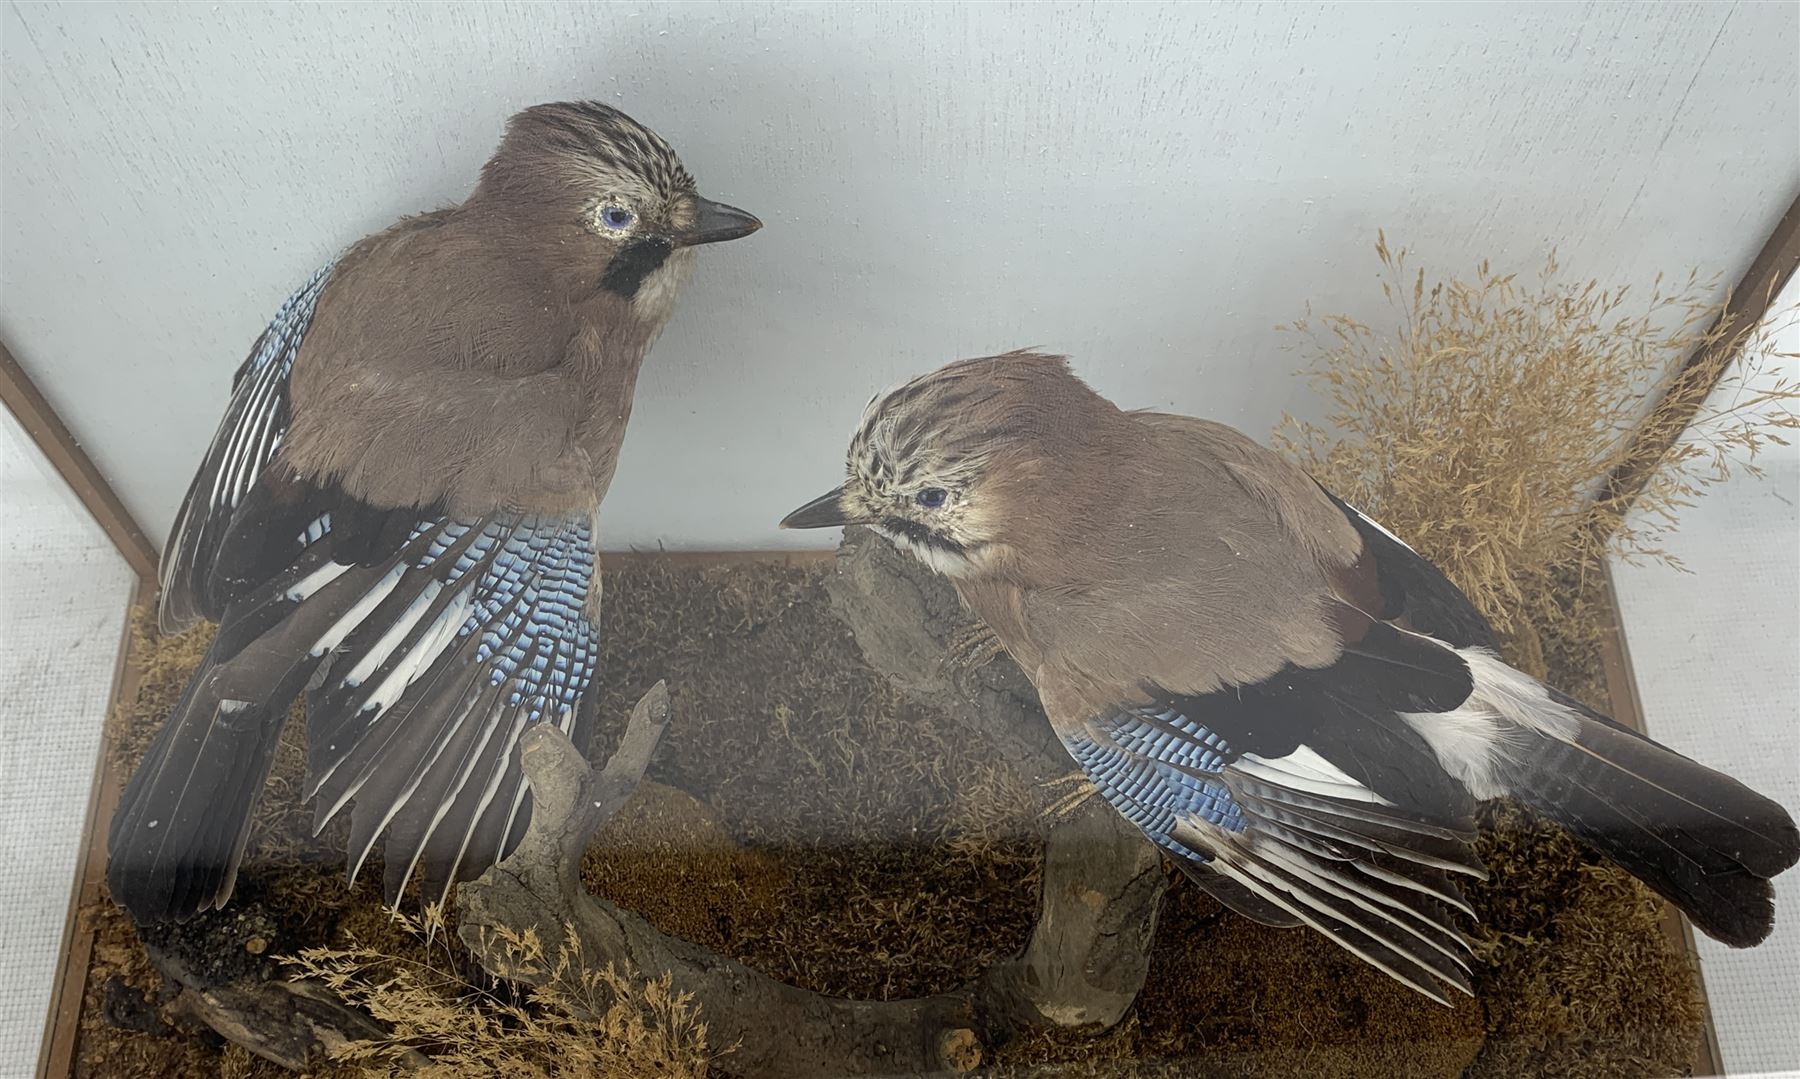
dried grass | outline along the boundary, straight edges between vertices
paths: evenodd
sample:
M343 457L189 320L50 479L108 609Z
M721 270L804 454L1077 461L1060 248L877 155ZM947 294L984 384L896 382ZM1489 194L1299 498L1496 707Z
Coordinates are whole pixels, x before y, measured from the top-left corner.
M1715 283L1692 274L1677 284L1659 277L1648 293L1563 280L1554 254L1534 281L1493 273L1484 261L1471 278L1452 277L1432 284L1382 237L1376 247L1383 289L1397 320L1386 334L1344 314L1310 318L1286 327L1311 365L1311 380L1331 401L1326 428L1285 417L1273 440L1327 485L1399 534L1446 571L1515 647L1515 658L1541 676L1546 668L1543 634L1576 635L1565 646L1580 650L1582 635L1597 631L1590 588L1609 556L1680 564L1661 544L1683 508L1738 467L1757 474L1756 453L1799 425L1800 386L1772 372L1776 334L1793 312L1753 331L1726 383L1725 405L1707 408L1718 363L1682 366L1695 351L1718 351L1724 337ZM1641 495L1606 483L1615 474L1648 474ZM1663 446L1685 427L1690 436L1663 452Z
M638 1079L649 1074L677 1079L704 1079L715 1056L689 995L673 992L669 977L644 978L614 967L590 968L571 929L551 952L532 929L519 934L502 928L482 943L538 984L526 989L472 975L454 952L440 920L430 911L420 920L394 915L409 934L428 944L426 961L357 945L306 949L288 962L295 976L317 980L392 1028L387 1039L344 1044L333 1049L333 1060L359 1066L367 1077L415 1075L428 1079L471 1079L493 1075L537 1079ZM430 1062L415 1068L406 1059L415 1052L428 1052Z

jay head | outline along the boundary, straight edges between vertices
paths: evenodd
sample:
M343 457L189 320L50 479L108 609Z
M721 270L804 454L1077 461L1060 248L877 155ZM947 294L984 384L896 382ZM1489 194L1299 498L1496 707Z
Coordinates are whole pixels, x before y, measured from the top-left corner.
M629 303L638 315L661 324L692 267L695 246L742 238L762 227L750 213L700 196L694 180L671 147L660 136L617 109L595 102L539 104L512 117L501 145L483 169L479 186L464 205L464 211L490 220L525 249L556 260L576 292L598 289Z
M1106 469L1108 415L1119 411L1074 377L1062 357L1015 351L1001 356L962 360L872 397L850 442L846 483L787 515L781 527L801 529L857 524L868 526L944 575L959 579L1005 569L1017 572L1041 546L1056 544L1060 534L1103 513L1107 482L1081 486L1068 470L1069 454L1079 448L1093 468Z
M1119 409L1083 384L1061 358L1026 352L957 362L879 396L868 405L850 446L845 484L787 516L784 527L866 524L946 576L1035 685L1049 723L1096 790L1212 896L1241 915L1273 926L1309 926L1420 993L1448 1004L1445 987L1472 994L1474 953L1458 922L1475 914L1457 881L1486 875L1475 849L1474 803L1509 796L1546 815L1677 905L1704 932L1735 947L1761 942L1774 924L1772 880L1800 860L1800 836L1785 808L1730 778L1657 744L1505 664L1484 616L1435 566L1291 463L1226 426L1190 417Z

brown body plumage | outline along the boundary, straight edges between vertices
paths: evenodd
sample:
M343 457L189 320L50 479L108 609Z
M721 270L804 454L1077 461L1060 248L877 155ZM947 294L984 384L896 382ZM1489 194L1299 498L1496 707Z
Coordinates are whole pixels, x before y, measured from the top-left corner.
M1432 565L1288 462L1227 427L1191 417L1119 410L1076 378L1061 357L1014 353L950 364L872 400L850 447L847 483L787 517L788 528L865 523L945 574L1032 679L1057 734L1104 795L1211 893L1241 913L1273 925L1309 925L1417 990L1442 1001L1442 984L1468 991L1471 954L1453 912L1471 913L1453 878L1484 872L1472 849L1474 800L1510 795L1546 812L1681 906L1703 930L1738 946L1762 940L1772 923L1770 879L1800 858L1800 838L1782 807L1611 722L1500 662L1484 618Z
M110 889L141 921L177 918L224 904L233 889L251 818L289 702L307 686L310 757L306 791L321 827L351 805L351 873L384 841L388 899L395 902L417 870L430 900L493 863L520 834L530 811L515 747L525 725L551 721L581 741L594 653L593 605L599 594L592 516L612 479L643 356L667 322L698 245L747 235L760 225L751 215L705 199L663 139L608 105L568 103L538 106L514 117L474 192L461 205L407 219L357 244L288 300L240 370L229 409L184 501L164 556L160 618L166 631L206 617L221 624L205 662L124 792L110 835Z
M341 482L352 495L378 505L426 504L442 499L453 514L481 513L503 508L542 513L592 512L610 482L642 358L665 324L693 264L693 246L673 246L628 294L603 286L606 270L633 241L593 225L595 200L630 206L640 228L676 237L695 225L705 206L673 151L661 139L602 106L540 105L516 117L476 191L458 207L409 219L356 244L336 265L293 369L294 422L281 452L283 462L303 477Z

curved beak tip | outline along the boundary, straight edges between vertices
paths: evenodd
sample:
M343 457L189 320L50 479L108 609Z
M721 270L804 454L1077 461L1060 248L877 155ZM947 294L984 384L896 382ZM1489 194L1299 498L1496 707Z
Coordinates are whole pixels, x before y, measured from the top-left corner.
M750 235L763 227L760 219L744 210L704 198L698 198L694 221L672 238L677 246L690 246L727 241Z
M841 504L843 490L840 486L791 512L780 521L778 527L784 529L805 529L831 527L854 523Z

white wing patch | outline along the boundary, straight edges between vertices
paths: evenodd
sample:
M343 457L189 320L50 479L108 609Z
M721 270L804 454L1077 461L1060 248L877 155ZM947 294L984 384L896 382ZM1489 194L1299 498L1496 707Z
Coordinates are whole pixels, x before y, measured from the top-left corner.
M407 687L436 661L456 638L458 631L466 621L473 604L471 597L465 592L457 595L439 616L425 636L381 683L360 710L375 713L368 721L371 725L398 700ZM428 592L434 595L442 588L434 583Z
M1232 767L1251 776L1292 789L1322 796L1382 805L1394 804L1358 782L1307 746L1301 745L1287 755L1276 758L1266 758L1253 754L1244 754Z
M443 588L442 582L432 580L427 583L409 605L388 627L385 631L343 678L343 684L349 687L357 687L384 664L397 647L411 634L413 628L424 615Z
M319 638L310 651L312 656L320 656L336 648L381 602L397 586L408 567L403 561L397 565L374 585L371 589Z
M350 569L349 563L334 562L324 564L293 585L285 594L287 599L295 601L304 601L326 585Z
M1501 775L1504 765L1521 742L1521 728L1569 741L1581 723L1577 714L1555 701L1538 681L1506 665L1492 651L1481 648L1456 649L1469 666L1475 687L1465 703L1447 713L1398 713L1425 740L1446 772L1461 781L1476 799L1489 800L1509 793Z

